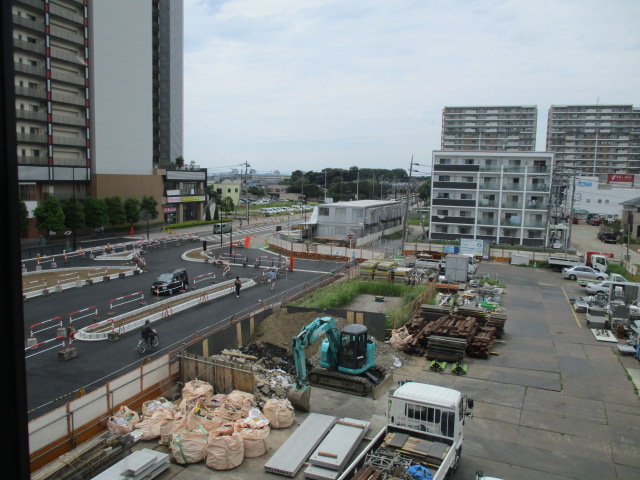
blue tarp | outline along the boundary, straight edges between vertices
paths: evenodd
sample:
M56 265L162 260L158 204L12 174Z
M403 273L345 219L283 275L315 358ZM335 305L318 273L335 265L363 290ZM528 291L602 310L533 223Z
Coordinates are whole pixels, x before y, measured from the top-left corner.
M432 480L432 474L428 469L423 466L419 465L414 465L407 468L406 471L413 479L418 480Z

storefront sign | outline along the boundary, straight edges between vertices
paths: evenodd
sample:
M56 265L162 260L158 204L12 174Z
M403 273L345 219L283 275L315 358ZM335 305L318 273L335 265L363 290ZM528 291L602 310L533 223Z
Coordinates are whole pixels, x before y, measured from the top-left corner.
M608 174L608 182L624 182L633 183L635 175L631 174Z
M204 202L205 200L205 196L203 195L198 195L194 196L171 197L167 197L167 203L177 203L198 202Z

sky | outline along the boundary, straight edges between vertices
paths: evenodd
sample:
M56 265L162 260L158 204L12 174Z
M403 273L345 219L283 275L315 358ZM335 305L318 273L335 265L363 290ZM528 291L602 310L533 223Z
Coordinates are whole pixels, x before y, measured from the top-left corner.
M534 105L538 107L537 151L545 151L547 111L550 105L620 104L640 106L640 1L629 0L184 0L184 158L217 173L248 164L259 173L304 171L328 168L409 168L412 159L429 172L433 151L440 148L442 110L445 106Z

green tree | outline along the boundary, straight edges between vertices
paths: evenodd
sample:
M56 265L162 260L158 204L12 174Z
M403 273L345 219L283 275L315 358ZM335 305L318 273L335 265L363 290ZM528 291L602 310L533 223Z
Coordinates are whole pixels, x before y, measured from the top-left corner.
M107 212L112 229L115 229L115 225L121 225L125 223L126 219L126 214L122 200L118 195L113 197L105 198L104 200L107 208Z
M105 201L90 196L84 199L84 206L85 224L94 230L100 227L102 227L109 222L109 218Z
M19 204L19 227L20 231L23 235L27 232L28 228L29 221L28 214L28 209L25 202L22 199Z
M234 211L235 207L233 200L231 197L227 196L222 200L220 204L220 208L226 215L227 217L230 212Z
M261 197L265 195L264 189L262 187L256 186L252 186L248 188L248 193L250 193L256 196L260 196Z
M76 230L83 227L85 223L85 216L82 204L77 200L75 196L73 196L62 204L65 217L65 226L71 230L73 234L73 249L77 250L77 243Z
M55 232L64 228L64 222L65 218L63 209L61 204L57 197L50 195L41 202L38 207L35 208L33 213L36 221L36 225L39 231L44 232L46 238L50 237L50 232Z
M141 209L141 213L142 219L146 221L147 231L147 238L149 238L149 222L154 219L158 217L159 213L157 209L157 201L152 196L144 195L140 205Z
M125 213L126 222L131 226L139 221L140 221L141 211L140 201L136 198L130 197L125 200L123 205Z
M178 168L182 168L184 166L185 162L184 158L182 156L178 156L175 160L175 163Z
M431 178L429 177L426 181L420 184L418 188L418 194L419 198L423 201L425 206L430 203L431 191Z

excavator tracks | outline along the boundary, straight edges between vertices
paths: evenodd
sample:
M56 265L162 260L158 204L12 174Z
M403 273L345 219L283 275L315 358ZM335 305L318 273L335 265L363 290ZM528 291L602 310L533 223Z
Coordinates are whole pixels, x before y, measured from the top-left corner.
M346 374L338 372L325 370L314 370L308 374L309 383L313 386L324 388L351 394L362 396L366 396L371 390L371 384L369 380L365 378Z

